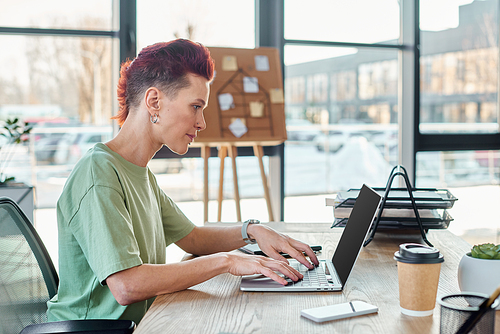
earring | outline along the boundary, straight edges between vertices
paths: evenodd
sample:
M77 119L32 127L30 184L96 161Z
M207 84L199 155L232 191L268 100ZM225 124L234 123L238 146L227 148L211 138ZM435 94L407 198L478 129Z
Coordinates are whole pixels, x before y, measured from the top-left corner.
M159 120L159 116L156 114L152 115L151 114L150 119L151 123L155 124L158 123Z

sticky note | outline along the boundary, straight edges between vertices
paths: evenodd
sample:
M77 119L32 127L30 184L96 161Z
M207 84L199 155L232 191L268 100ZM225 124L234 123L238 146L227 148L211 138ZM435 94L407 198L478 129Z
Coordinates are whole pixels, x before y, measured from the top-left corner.
M226 93L218 95L218 98L220 109L223 111L231 109L235 107L234 102L234 100L232 94L228 93Z
M246 120L243 118L231 118L230 121L230 123L232 123L236 121L237 120L242 123L242 124L246 126Z
M225 71L234 71L238 70L237 60L236 56L224 56L222 59L222 70Z
M284 99L283 90L280 88L274 88L269 91L271 103L275 104L280 103L284 103Z
M243 86L244 92L249 93L257 93L259 92L258 79L259 78L253 77L243 77Z
M263 55L257 55L254 57L255 63L255 69L258 71L269 71L269 60L267 56Z
M249 103L250 109L250 116L253 117L263 117L264 115L264 105L262 102L258 101L253 101Z
M248 130L246 126L241 120L241 119L238 118L234 120L229 126L230 131L232 132L235 137L239 138L245 134Z

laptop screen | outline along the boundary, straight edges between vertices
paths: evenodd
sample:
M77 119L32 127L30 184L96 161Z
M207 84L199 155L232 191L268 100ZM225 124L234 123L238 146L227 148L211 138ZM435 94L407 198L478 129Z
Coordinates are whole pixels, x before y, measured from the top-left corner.
M364 184L360 191L338 244L333 256L332 261L342 284L344 286L361 250L363 244L374 218L382 198L377 192L365 185Z

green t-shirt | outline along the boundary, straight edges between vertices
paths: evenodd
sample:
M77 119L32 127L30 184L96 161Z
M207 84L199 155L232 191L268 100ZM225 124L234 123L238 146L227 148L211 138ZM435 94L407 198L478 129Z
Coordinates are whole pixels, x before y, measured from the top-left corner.
M125 306L118 304L104 281L109 275L144 263L155 264L165 264L166 246L183 238L193 230L194 226L165 193L160 189L154 176L148 168L132 164L103 144L96 144L77 164L68 179L57 204L57 212L59 247L59 275L60 279L58 294L48 302L48 321L84 319L122 319L133 320L138 323L154 299Z

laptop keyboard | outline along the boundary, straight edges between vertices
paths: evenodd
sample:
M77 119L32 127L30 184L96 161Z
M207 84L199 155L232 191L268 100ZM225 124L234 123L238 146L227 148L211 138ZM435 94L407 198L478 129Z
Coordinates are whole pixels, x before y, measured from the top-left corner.
M313 269L309 269L301 263L297 262L291 262L290 265L291 266L304 275L303 279L295 282L288 278L285 279L288 281L288 286L309 287L313 286L323 288L333 285L333 282L328 280L322 265L317 266Z

